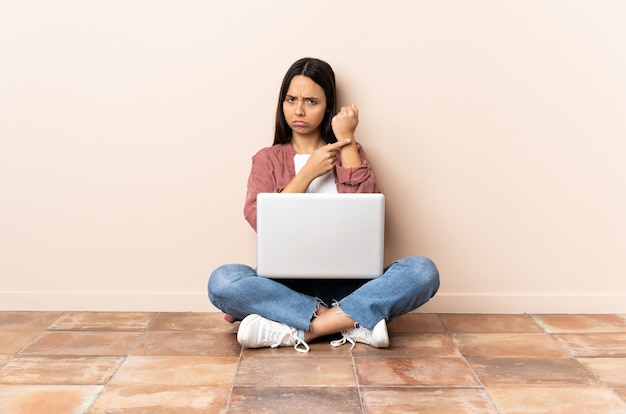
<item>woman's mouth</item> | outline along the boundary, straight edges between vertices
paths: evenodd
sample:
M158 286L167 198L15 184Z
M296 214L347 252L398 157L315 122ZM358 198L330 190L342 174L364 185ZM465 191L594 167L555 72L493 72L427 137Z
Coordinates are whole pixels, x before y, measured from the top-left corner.
M308 126L308 123L304 121L294 121L292 124L293 127L304 127Z

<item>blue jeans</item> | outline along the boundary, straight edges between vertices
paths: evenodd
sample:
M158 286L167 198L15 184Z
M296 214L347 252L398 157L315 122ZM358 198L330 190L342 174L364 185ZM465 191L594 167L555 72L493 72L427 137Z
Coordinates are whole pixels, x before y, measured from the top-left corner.
M336 304L348 315L362 326L371 330L382 318L388 322L421 306L434 296L439 287L439 273L433 262L426 257L408 257L396 261L386 268L380 277L373 279L318 279L314 280L292 279L271 279L258 276L253 268L240 264L230 264L221 266L212 273L208 283L209 300L220 310L238 319L242 319L251 314L259 314L265 318L279 322L298 329L309 330L311 321L319 304L325 305Z

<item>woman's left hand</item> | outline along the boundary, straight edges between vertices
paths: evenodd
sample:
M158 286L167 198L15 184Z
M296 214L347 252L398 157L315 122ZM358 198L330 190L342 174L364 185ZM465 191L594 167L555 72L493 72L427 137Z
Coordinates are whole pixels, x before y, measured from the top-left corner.
M340 111L334 116L331 122L333 131L338 140L347 139L353 139L355 130L358 124L358 108L353 103L353 105L341 107Z

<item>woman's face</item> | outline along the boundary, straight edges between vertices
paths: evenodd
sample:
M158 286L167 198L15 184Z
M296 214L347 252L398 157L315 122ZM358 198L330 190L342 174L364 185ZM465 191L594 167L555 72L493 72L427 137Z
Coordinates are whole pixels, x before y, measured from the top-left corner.
M283 112L288 125L292 128L293 134L305 135L320 134L320 127L326 112L326 99L324 91L321 87L310 78L302 75L297 75L291 81L286 94L283 104Z

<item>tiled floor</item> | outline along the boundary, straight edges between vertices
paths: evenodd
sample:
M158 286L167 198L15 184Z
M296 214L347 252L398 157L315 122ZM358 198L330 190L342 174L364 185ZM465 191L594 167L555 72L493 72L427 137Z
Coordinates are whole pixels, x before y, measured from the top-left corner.
M236 325L228 325L218 313L100 313L78 312L0 312L0 414L94 413L118 413L364 413L626 413L626 315L515 315L409 314L390 323L391 347L378 350L362 344L332 348L325 342L314 343L309 354L296 353L292 348L242 350L235 340Z

